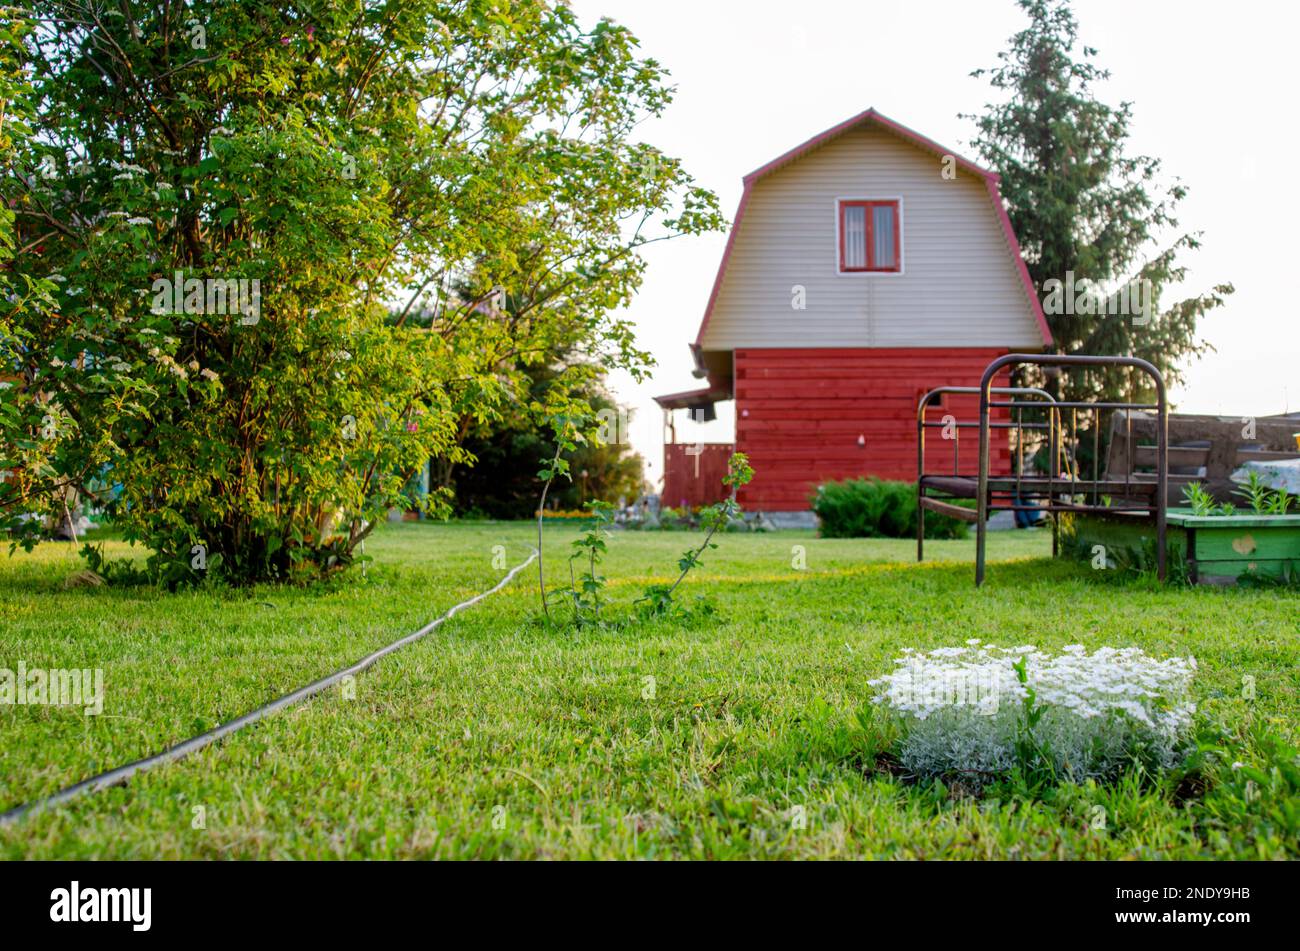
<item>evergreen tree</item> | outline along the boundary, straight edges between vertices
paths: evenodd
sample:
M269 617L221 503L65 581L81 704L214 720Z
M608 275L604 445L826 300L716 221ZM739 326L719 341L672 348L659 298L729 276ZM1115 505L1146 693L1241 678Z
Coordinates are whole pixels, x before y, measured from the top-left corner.
M1078 45L1077 24L1066 0L1018 0L1031 23L1012 37L996 68L972 72L1004 95L974 117L979 133L972 143L984 161L1001 175L1001 189L1035 289L1042 299L1057 352L1064 354L1134 355L1154 363L1169 384L1181 380L1181 365L1213 348L1197 337L1198 319L1223 303L1233 286L1222 282L1206 293L1165 304L1166 288L1183 280L1187 269L1178 256L1199 246L1200 232L1181 232L1174 212L1188 189L1176 179L1164 187L1158 158L1126 154L1132 103L1109 106L1094 95L1093 86L1110 75L1095 64L1096 49ZM1068 400L1115 399L1129 396L1139 377L1127 370L1089 368L1037 380L1032 372L1021 375ZM1096 294L1078 293L1091 286Z

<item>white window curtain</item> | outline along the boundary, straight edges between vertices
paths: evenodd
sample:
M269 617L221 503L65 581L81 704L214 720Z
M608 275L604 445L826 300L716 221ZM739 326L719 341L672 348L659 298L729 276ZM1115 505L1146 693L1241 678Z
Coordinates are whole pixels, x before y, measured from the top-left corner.
M895 242L895 208L891 205L874 205L872 209L872 239L873 267L877 269L892 269L897 266Z
M843 264L844 269L861 269L867 267L865 207L859 206L845 206L844 211Z

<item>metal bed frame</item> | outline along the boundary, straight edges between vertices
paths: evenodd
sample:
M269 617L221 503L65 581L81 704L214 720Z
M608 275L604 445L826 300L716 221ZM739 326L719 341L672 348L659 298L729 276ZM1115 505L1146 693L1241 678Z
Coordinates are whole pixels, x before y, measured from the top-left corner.
M917 561L924 559L924 514L927 510L976 523L976 587L984 581L987 523L990 511L1032 511L1045 513L1052 521L1053 555L1059 550L1058 513L1099 511L1152 518L1155 522L1157 573L1162 581L1166 575L1166 515L1168 472L1168 410L1165 384L1158 369L1141 358L1013 353L998 358L985 369L979 387L942 386L923 395L917 409L918 449L917 501L918 511ZM1101 469L1098 455L1102 412L1122 411L1129 426L1134 410L1157 412L1156 478L1153 482L1133 479L1131 458L1123 480L1102 478L1083 479L1072 464L1070 448L1077 443L1079 415L1093 413L1094 467ZM1061 401L1037 387L994 387L991 382L1005 367L1024 365L1051 367L1094 366L1125 366L1139 369L1155 383L1156 403ZM954 426L958 437L962 428L979 428L978 473L962 473L960 469L960 439L954 438L952 473L926 473L925 429ZM937 422L926 419L926 411L935 398L946 393L980 394L980 422ZM1018 431L1014 474L992 474L989 463L991 432L997 428ZM1046 432L1050 463L1046 475L1024 474L1023 433L1036 430ZM1046 414L1045 422L1024 422L1025 410ZM975 511L953 504L952 499L975 499ZM1007 422L992 420L993 409L1007 409ZM1104 504L1102 496L1118 495L1121 505ZM1065 439L1065 411L1069 411L1069 439Z
M923 562L924 550L925 512L929 510L973 523L978 517L976 511L958 506L944 499L932 497L926 493L938 489L948 498L973 497L973 493L964 492L957 482L964 480L977 486L978 476L963 476L960 471L960 430L981 427L977 421L929 421L925 413L938 398L946 394L977 394L982 391L976 386L941 386L928 391L920 400L917 411L917 448L918 462L917 495L918 499L917 560ZM926 454L925 433L926 428L954 428L950 441L953 447L952 476L927 473L925 467ZM1047 391L1032 387L993 387L990 392L1001 395L1036 395L1051 403L1056 402ZM1058 414L1049 411L1047 422L1022 424L1022 429L1049 429L1049 436ZM1017 487L1023 472L1023 456L1018 456L1016 465ZM991 428L1000 429L1010 428L1008 423L990 422ZM1054 533L1054 555L1056 538Z

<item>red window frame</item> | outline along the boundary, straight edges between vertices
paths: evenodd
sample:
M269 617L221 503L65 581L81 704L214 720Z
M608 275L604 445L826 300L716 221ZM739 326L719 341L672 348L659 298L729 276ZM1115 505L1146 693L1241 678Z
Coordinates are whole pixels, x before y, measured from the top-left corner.
M839 205L838 222L839 236L839 269L841 273L897 272L901 270L902 253L900 235L901 214L898 200L840 200ZM893 211L893 221L895 260L892 267L879 267L874 260L874 216L871 209L883 206L891 207ZM847 267L845 260L845 230L846 208L857 207L864 209L866 267Z

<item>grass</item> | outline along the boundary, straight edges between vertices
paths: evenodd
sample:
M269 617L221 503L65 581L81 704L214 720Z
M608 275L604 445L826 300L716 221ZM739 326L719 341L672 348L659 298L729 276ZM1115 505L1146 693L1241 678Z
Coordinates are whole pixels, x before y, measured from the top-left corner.
M994 533L988 584L972 589L972 540L927 542L927 564L913 564L911 541L818 539L808 532L724 536L682 589L712 598L717 615L684 625L662 622L556 633L536 623L536 570L357 679L355 700L333 691L267 720L195 756L0 830L0 856L11 858L584 858L588 857L1219 858L1296 857L1300 816L1292 752L1268 736L1295 746L1300 694L1300 593L1289 590L1184 589L1118 580L1050 558L1044 532ZM64 543L0 559L0 667L103 667L107 699L99 718L68 707L0 706L0 809L9 807L176 742L323 675L414 629L501 577L493 546L502 545L511 566L528 555L529 523L387 525L369 542L367 574L317 588L165 593L145 588L61 588L64 577L81 565ZM888 767L889 726L872 712L867 684L904 648L960 644L970 636L1001 644L1138 645L1157 655L1193 652L1201 663L1195 688L1203 722L1224 727L1224 757L1190 777L1054 788L1035 798L1006 785L978 797L958 786L913 783ZM651 581L667 581L693 535L616 533L605 567L614 600L625 606ZM548 526L548 573L555 579L576 526ZM805 547L807 570L795 570L795 545Z

